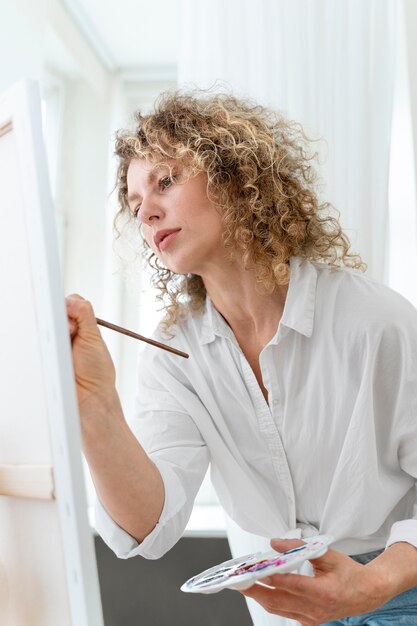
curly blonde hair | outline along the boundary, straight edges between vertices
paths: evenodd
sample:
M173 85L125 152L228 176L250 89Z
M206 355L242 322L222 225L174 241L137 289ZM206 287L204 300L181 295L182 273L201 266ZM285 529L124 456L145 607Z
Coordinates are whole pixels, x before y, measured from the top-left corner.
M350 243L337 218L330 213L335 210L329 202L320 203L317 194L317 175L312 163L318 155L309 150L309 143L300 124L290 121L280 114L249 101L224 94L208 95L197 92L183 93L177 91L162 94L156 102L154 112L146 115L136 114L137 127L134 132L123 130L118 132L115 151L119 158L117 181L120 208L114 221L116 232L120 237L119 221L122 216L130 223L127 196L127 171L132 158L144 158L153 162L178 161L192 173L205 172L207 176L207 195L222 210L223 242L231 257L240 254L247 269L253 269L260 289L270 294L278 284L289 284L289 258L295 255L314 261L324 262L336 268L342 266L365 270L366 266L358 254L350 252ZM165 310L164 326L166 330L190 311L200 311L204 307L206 292L202 278L195 274L178 275L163 266L144 240L144 259L154 270L153 282Z

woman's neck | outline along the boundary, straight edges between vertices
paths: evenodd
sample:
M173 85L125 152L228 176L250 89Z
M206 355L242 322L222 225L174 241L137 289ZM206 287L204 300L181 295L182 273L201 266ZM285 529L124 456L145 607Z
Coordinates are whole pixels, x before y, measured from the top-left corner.
M229 272L225 272L216 280L212 278L203 278L206 290L215 307L225 319L237 337L249 334L254 338L269 340L275 333L284 308L288 287L287 285L277 285L272 294L261 294L253 272L235 267Z

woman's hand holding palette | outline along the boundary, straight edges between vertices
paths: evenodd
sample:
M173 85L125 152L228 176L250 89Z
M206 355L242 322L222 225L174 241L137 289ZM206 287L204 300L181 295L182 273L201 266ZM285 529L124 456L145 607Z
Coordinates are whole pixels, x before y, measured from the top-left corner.
M305 539L306 544L279 554L275 551L261 552L247 555L240 558L230 560L209 569L191 578L181 586L181 590L185 592L210 594L217 592L225 588L238 589L247 589L257 581L273 574L290 572L297 569L307 560L317 558L323 555L332 541L332 537L325 535L318 536Z

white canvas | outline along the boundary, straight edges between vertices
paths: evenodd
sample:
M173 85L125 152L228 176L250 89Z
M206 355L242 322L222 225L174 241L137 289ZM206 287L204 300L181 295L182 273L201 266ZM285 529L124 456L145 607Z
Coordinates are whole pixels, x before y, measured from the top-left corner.
M83 477L79 424L63 289L61 284L56 236L42 137L40 99L37 84L25 80L0 96L0 493L5 493L4 476L8 477L10 490L17 495L0 495L0 623L9 626L103 626L102 614L92 532L88 523L86 498Z

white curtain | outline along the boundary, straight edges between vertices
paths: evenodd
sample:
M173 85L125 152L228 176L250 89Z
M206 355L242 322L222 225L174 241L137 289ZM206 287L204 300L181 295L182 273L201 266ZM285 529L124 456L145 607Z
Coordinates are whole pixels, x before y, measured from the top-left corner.
M321 192L322 199L332 202L341 213L341 222L353 245L367 263L369 274L382 282L386 277L388 256L386 251L388 216L388 178L395 65L397 5L396 0L226 0L182 0L179 64L179 83L181 87L208 88L222 80L235 94L252 97L262 104L283 110L291 118L301 122L309 136L324 139L317 147L320 154L320 172L325 184ZM228 533L232 554L237 555L267 548L268 542L243 532L234 523L228 522ZM255 626L268 626L293 623L268 614L250 601L248 604Z
M416 188L417 176L417 35L417 3L413 0L404 0L404 19L406 34L406 50L408 74L409 89L411 116L412 133L414 150L414 184ZM417 212L417 204L415 208Z
M226 0L182 0L179 64L179 85L207 88L217 81L224 81L236 94L249 96L263 104L281 109L291 118L301 122L309 136L323 139L317 146L321 156L321 172L325 185L321 198L331 201L341 213L341 221L354 246L368 264L368 273L377 279L384 280L387 260L386 247L388 208L388 168L393 91L397 8L396 0Z

